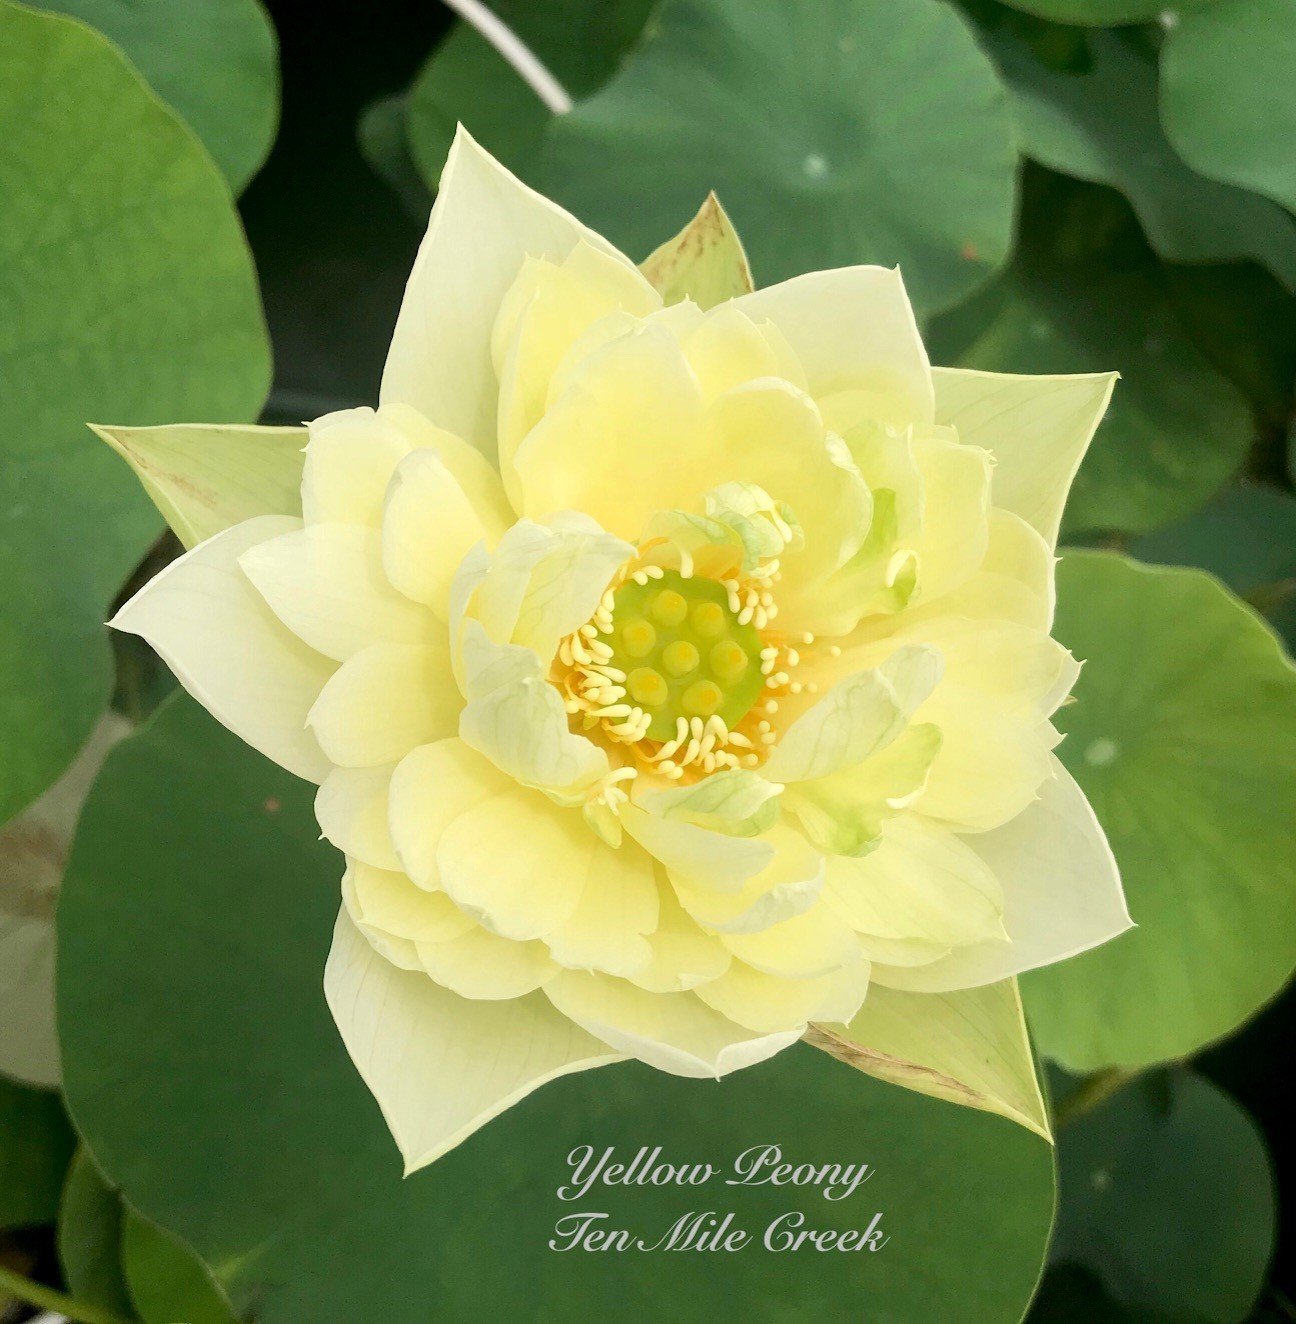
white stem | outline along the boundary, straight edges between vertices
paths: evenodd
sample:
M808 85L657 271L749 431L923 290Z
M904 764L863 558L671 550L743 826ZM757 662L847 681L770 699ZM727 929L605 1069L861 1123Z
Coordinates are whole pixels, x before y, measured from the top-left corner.
M480 0L444 0L448 6L480 33L512 67L550 111L557 115L567 114L573 107L572 97L529 47Z

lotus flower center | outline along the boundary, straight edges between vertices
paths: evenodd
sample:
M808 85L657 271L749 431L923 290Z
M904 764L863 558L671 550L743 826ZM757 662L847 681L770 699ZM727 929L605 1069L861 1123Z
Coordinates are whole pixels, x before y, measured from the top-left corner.
M729 592L723 584L707 578L687 578L668 570L661 577L642 584L629 579L615 590L611 632L605 637L614 654L607 664L625 673L629 698L651 718L646 734L655 741L669 741L676 736L678 720L717 716L731 729L753 708L766 682L761 667L762 640L753 623L741 624L729 605Z

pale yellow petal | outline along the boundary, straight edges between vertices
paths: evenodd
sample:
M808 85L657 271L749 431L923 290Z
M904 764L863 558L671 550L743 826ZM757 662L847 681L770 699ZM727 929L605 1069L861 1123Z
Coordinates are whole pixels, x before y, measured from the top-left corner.
M239 559L240 567L280 620L312 649L343 662L360 650L375 643L418 644L426 642L440 629L430 611L394 590L383 572L380 537L376 530L345 524L315 524L251 546Z
M498 470L476 447L454 433L432 423L416 409L404 403L383 403L378 412L379 417L391 421L410 441L412 446L432 451L451 474L471 503L480 521L492 540L497 540L517 517L505 494Z
M687 991L718 977L729 967L732 957L716 937L702 931L681 907L674 888L661 874L658 865L658 916L656 928L647 936L652 955L648 965L629 976L633 983L651 992L665 993Z
M945 662L942 683L947 695L964 688L995 702L1011 713L1033 713L1041 719L1050 716L1070 690L1078 674L1078 665L1068 650L1042 630L1009 622L975 620L954 616L935 616L899 630L894 638L919 642L937 649Z
M457 904L495 934L520 942L549 935L571 918L590 877L610 850L587 828L578 812L559 808L540 793L523 787L513 787L463 810L442 832L435 859L441 885Z
M490 642L477 621L465 621L464 652L468 701L460 716L459 733L464 742L491 760L500 770L523 785L541 789L564 801L576 802L609 771L607 754L592 742L570 730L566 710L558 690L548 682L541 660L528 648Z
M301 495L303 515L306 523L347 523L377 528L382 514L384 494L394 469L411 448L410 440L392 422L367 407L339 411L322 416L309 424L309 441L306 446Z
M498 390L491 354L491 332L500 303L528 256L562 262L581 241L632 267L615 249L560 208L524 185L479 147L460 126L443 172L428 230L418 252L404 296L383 375L381 397L383 404L400 403L415 407L431 421L494 455Z
M396 762L416 747L455 733L462 703L450 669L448 648L444 642L438 645L374 644L353 655L326 684L306 718L325 752L335 764L350 767L368 767Z
M324 977L325 994L346 1048L377 1101L404 1157L407 1174L429 1164L535 1088L559 1076L618 1060L619 1056L556 1011L542 994L504 1002L472 1001L456 996L423 974L398 970L377 953L341 911Z
M396 468L386 495L381 521L381 556L386 577L393 587L411 599L427 606L441 621L448 621L451 586L462 561L469 549L489 536L473 505L451 473L431 448L421 448L406 456Z
M648 813L632 804L623 807L620 816L625 831L668 869L700 886L736 891L745 880L765 868L773 857L773 846L761 839L735 837L685 822Z
M980 833L1005 824L1035 801L1042 783L1049 780L1053 749L1060 739L1052 727L1032 714L1016 714L1006 705L990 700L970 689L952 686L938 691L919 713L919 717L936 725L942 734L941 748L932 764L920 803L922 813L958 829Z
M483 928L475 926L464 934L444 941L416 943L418 959L429 976L439 984L465 998L487 1000L503 1000L520 998L540 987L559 971L542 942L515 942L495 935Z
M912 967L930 964L948 955L952 949L947 946L916 939L892 939L861 932L858 936L866 959L879 969L884 966Z
M943 368L935 370L937 422L955 426L963 443L983 447L995 457L993 499L996 506L1021 516L1043 536L1050 549L1055 546L1062 512L1073 478L1107 407L1118 374L1110 373L1068 376L1022 376Z
M1055 602L1055 559L1051 549L1038 532L1018 516L999 509L990 510L988 539L984 558L974 574L945 596L915 604L905 614L905 623L955 616L976 620L1006 621L1046 632L1051 628Z
M884 823L918 799L925 788L942 740L940 729L932 724L911 724L892 741L860 763L823 777L790 785L782 801L787 811L794 814L803 832L825 853L855 857L868 851L881 832Z
M914 604L944 596L972 576L981 563L987 547L990 504L991 466L989 453L964 443L951 429L919 429L912 438L913 454L922 479L922 524L917 549L917 585Z
M706 399L710 399L758 378L777 378L801 387L805 387L805 375L786 338L770 323L758 324L731 301L714 308L680 337L685 354L693 368Z
M602 1041L661 1070L684 1076L717 1078L770 1057L799 1038L800 1028L758 1037L710 1009L690 993L650 993L627 982L607 976L568 971L548 982L544 991L558 1009Z
M628 841L615 850L598 841L577 907L565 922L547 936L546 941L553 959L566 968L592 970L625 977L647 969L653 958L653 948L645 936L657 929L660 908L658 890L650 857Z
M898 737L911 715L936 688L941 672L941 659L937 650L921 645L905 645L894 649L876 667L845 677L787 728L762 770L769 780L786 783L817 779L860 763Z
M854 929L891 940L917 940L947 948L979 941L1007 938L1002 919L1004 905L1002 888L988 865L961 839L947 829L912 814L900 814L886 823L878 846L862 858L831 858L828 863L823 903Z
M816 589L858 550L867 533L873 500L843 441L828 432L811 396L776 378L750 382L720 396L708 407L703 424L705 448L698 451L712 472L711 487L727 481L757 484L771 499L788 505L804 535L802 546L789 548L780 556L779 623L782 629L817 631L823 623L816 609Z
M552 523L517 522L504 536L490 556L486 571L465 605L465 614L479 621L488 637L497 643L513 643L532 650L544 663L552 659L562 638L580 628L592 617L617 570L635 553L631 545L602 531L592 520L573 514L550 517Z
M824 882L825 859L799 832L780 824L770 829L762 838L775 852L767 867L744 881L739 891L724 891L691 882L686 876L671 877L681 904L697 922L709 930L727 933L753 933L807 911L817 901Z
M985 942L956 949L940 961L914 968L875 967L875 979L892 987L938 992L993 983L1026 970L1061 960L1108 940L1131 926L1115 861L1103 833L1081 790L1059 762L1052 760L1052 776L1041 785L1039 800L1001 828L964 838L997 877L1004 894L1004 924L1009 942Z
M722 934L720 939L735 957L766 973L791 978L808 978L830 974L863 958L859 941L849 926L821 901L802 913L753 933Z
M353 920L364 929L372 929L414 943L449 941L471 931L475 926L473 919L457 908L445 893L427 891L417 886L403 873L378 869L353 860L349 866L348 908Z
M620 537L636 541L648 519L660 510L695 507L702 493L730 474L717 473L709 452L699 444L702 404L700 387L675 338L664 329L652 325L639 327L589 354L577 368L565 390L518 448L515 461L523 495L523 513L537 519L560 510L575 509L592 516L601 527Z
M323 836L346 854L380 869L399 870L401 866L394 848L388 825L389 789L393 772L393 764L361 768L335 767L321 785L315 799L315 813Z
M749 769L723 769L688 785L660 786L640 791L635 795L635 803L649 813L731 835L744 837L761 835L774 825L778 816L778 798L782 788Z
M555 371L575 342L593 325L616 311L642 318L662 306L660 296L636 269L581 241L561 263L532 261L524 268L503 303L493 333L493 356L500 381L499 414L499 465L515 502L520 498L513 461L519 442L542 417Z
M871 989L872 968L866 949L865 958L828 976L824 996L811 1017L815 1022L848 1023L859 1011Z
M153 578L122 607L110 623L114 628L141 636L158 652L188 692L224 725L256 749L298 776L320 783L332 768L305 719L337 664L309 648L279 621L239 568L239 560L249 549L300 527L297 519L264 515L234 526L194 548Z
M934 414L932 373L899 271L870 266L858 266L807 274L738 298L734 305L758 323L769 319L785 336L804 369L810 392L819 400L846 389L869 394L869 413L879 422L902 429L912 424L932 422Z
M469 809L509 789L513 784L488 761L454 736L416 748L399 762L391 778L389 794L389 823L395 851L405 872L421 887L432 889L441 887L437 856L441 838L447 827Z
M793 1030L803 1032L807 1023L817 1012L830 993L831 976L823 976L807 979L785 979L765 973L736 960L724 975L718 979L698 987L695 995L710 1008L738 1024L762 1034Z

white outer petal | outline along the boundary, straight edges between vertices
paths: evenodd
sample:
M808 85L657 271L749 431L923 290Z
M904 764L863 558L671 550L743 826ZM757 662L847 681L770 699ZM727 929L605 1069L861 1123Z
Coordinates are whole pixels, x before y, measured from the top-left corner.
M994 506L1015 513L1034 527L1054 549L1065 501L1076 473L1109 401L1118 374L1026 376L947 368L934 369L937 422L954 426L962 443L987 449L995 459L991 495Z
M1054 776L1041 786L1037 800L1003 827L962 838L993 870L1004 890L1004 923L1010 942L984 942L957 949L930 965L908 968L874 966L874 979L885 986L922 992L942 992L981 986L1073 956L1111 939L1132 926L1115 861L1104 833L1079 786L1056 758L1051 759Z
M337 665L302 643L281 623L241 570L237 561L247 549L302 527L300 519L266 515L235 525L191 549L141 588L109 622L112 627L144 638L165 661L187 691L227 728L287 770L316 783L322 782L332 768L306 724L306 715Z
M738 298L733 305L758 324L768 319L782 333L804 368L810 393L817 398L842 390L861 389L877 392L895 412L881 421L901 427L911 423L931 423L935 417L931 367L898 269L862 265L802 275Z
M562 262L581 241L633 268L632 264L605 240L521 182L483 150L460 125L448 157L429 224L406 289L383 374L380 400L413 405L434 423L476 444L486 455L494 455L498 386L491 357L491 333L500 304L528 255Z
M620 1056L557 1012L541 994L504 1001L473 1001L442 988L425 974L399 969L374 950L343 909L339 914L324 978L325 996L351 1058L376 1099L403 1156L407 1174L432 1162L521 1098L559 1076L620 1060Z

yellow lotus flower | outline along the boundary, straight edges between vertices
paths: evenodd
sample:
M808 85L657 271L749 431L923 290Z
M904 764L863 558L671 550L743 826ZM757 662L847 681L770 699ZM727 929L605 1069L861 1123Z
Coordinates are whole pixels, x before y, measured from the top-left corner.
M461 132L405 295L376 408L336 412L310 423L297 504L236 522L192 548L123 607L113 624L146 637L214 716L282 766L317 783L320 828L348 857L326 991L340 1030L412 1169L431 1160L514 1101L554 1076L630 1056L682 1076L716 1076L769 1058L819 1022L850 1026L872 984L911 1000L991 984L1103 941L1129 924L1113 861L1082 793L1056 760L1051 715L1072 687L1077 664L1052 638L1054 542L1066 490L1110 394L1111 376L1028 378L930 369L898 272L868 266L816 273L704 309L687 300L671 304L609 243L515 180Z

